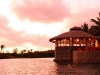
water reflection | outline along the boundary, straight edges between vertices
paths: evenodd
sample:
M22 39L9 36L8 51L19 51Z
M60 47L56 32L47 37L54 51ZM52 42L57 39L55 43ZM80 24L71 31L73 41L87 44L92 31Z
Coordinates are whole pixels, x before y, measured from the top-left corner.
M100 75L100 64L81 64L67 63L57 63L55 64L56 68L56 74L59 75Z
M100 75L100 64L81 64L65 63L61 63L61 62L59 63L53 62L53 58L37 58L33 59L0 59L0 75Z

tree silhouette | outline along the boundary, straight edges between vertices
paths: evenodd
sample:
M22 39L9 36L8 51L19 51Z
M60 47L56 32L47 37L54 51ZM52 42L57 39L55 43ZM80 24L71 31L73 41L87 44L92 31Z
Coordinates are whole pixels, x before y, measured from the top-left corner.
M0 48L1 46L1 53L5 51L2 50L5 48L5 45L1 45Z
M23 52L24 53L27 51L24 49Z
M13 53L17 54L18 50L18 48L14 48L16 49L13 49Z
M89 31L89 33L90 33L96 36L100 37L100 11L99 13L99 17L97 17L97 20L93 19L90 20L94 23L93 27L92 25Z
M81 28L84 30L82 31L88 32L89 30L88 24L87 23L83 23L85 24L81 25Z

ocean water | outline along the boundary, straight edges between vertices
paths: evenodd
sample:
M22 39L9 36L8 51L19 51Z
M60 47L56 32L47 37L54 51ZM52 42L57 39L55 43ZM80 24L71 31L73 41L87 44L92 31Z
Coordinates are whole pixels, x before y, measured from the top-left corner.
M53 62L53 59L55 58L19 58L17 59L0 59L0 75L100 75L100 64L77 64L64 62L60 63Z

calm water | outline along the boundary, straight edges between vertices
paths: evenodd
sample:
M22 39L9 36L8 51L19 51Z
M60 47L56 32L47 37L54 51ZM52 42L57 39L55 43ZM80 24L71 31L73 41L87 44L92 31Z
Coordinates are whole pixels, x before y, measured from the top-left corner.
M26 59L0 59L0 75L100 75L100 64L80 64L64 63L57 63L53 62L53 58L34 58L28 59L24 58Z

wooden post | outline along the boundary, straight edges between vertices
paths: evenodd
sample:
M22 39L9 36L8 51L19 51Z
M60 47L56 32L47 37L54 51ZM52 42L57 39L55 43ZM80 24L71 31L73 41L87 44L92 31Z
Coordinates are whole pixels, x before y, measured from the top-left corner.
M58 47L58 41L56 39L55 46L56 47Z
M87 37L86 42L86 46L89 46L89 39Z
M70 36L70 42L69 43L70 45L68 46L72 46L72 38Z

